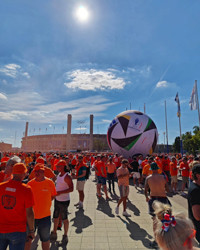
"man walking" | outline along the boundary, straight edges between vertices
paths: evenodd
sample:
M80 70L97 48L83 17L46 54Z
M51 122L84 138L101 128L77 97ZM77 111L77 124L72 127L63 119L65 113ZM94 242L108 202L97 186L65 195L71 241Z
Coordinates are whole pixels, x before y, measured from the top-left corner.
M127 204L127 200L129 193L129 178L132 177L132 174L129 174L128 166L129 164L128 160L124 159L123 159L121 163L121 165L117 170L118 185L120 194L120 198L118 202L116 209L115 207L115 212L118 216L119 212L119 207L122 202L123 202L123 215L127 217L128 217L132 216L126 211Z
M10 181L4 182L0 184L0 250L6 250L8 245L10 250L24 250L25 243L27 235L26 231L27 223L29 230L28 237L33 238L35 237L34 232L34 221L33 204L34 206L33 194L31 188L25 184L22 183L27 171L26 165L22 163L18 163L13 166L13 172L12 170L13 177Z

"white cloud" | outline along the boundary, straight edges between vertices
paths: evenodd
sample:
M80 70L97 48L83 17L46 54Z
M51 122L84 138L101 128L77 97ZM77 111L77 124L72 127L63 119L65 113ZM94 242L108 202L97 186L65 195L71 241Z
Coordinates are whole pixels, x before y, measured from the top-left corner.
M116 89L123 89L126 84L123 78L119 77L115 77L117 76L113 73L114 72L91 69L86 71L80 70L76 70L69 73L67 73L68 80L72 80L69 82L64 83L65 86L72 89L90 90L95 91L99 89L101 90Z
M169 87L169 83L166 81L160 81L156 84L156 88L164 88Z
M102 122L107 123L111 123L111 120L109 120L103 119Z
M103 114L109 107L118 104L115 102L111 102L107 99L99 95L78 99L72 101L66 102L61 102L47 103L45 99L39 93L33 92L26 92L22 93L18 93L14 94L8 96L9 101L7 105L3 105L0 101L0 120L15 121L26 121L38 123L48 123L50 128L54 123L62 122L66 120L68 114L72 114L74 119L83 119L88 116L92 113L96 117L105 115Z
M7 98L4 94L0 93L0 99L7 100Z
M19 76L22 76L27 78L28 79L30 78L30 74L29 76L28 72L24 72L20 65L16 64L7 64L0 68L0 73L2 73L7 76L15 79L16 78Z

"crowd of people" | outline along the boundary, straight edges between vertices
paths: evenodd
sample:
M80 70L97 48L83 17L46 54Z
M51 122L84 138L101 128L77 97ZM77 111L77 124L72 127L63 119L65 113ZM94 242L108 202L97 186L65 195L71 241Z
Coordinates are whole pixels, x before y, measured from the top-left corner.
M63 230L63 234L62 243L67 245L69 224L68 215L68 209L70 202L70 193L74 191L74 180L76 180L76 189L78 192L79 201L74 205L79 209L84 209L84 188L92 170L95 174L96 190L97 199L102 199L103 194L108 202L112 194L115 194L117 185L120 195L114 212L119 216L120 204L124 205L122 215L128 217L132 216L127 211L127 204L130 182L138 189L143 190L148 204L149 212L153 219L153 229L155 241L151 244L153 248L161 247L163 249L193 249L193 239L196 238L197 242L200 243L200 159L191 155L169 154L150 155L144 158L141 154L130 159L125 159L117 154L109 153L43 153L39 152L27 153L22 152L17 154L5 152L1 153L0 166L0 249L5 250L9 244L10 249L30 249L37 229L42 245L43 250L50 249L50 241L57 241L57 229ZM179 214L175 216L172 215L171 203L167 197L169 193L173 195L179 194L188 198L188 205L189 217ZM52 200L54 200L53 223L53 229L51 232L51 210ZM181 189L178 191L178 182L181 182Z

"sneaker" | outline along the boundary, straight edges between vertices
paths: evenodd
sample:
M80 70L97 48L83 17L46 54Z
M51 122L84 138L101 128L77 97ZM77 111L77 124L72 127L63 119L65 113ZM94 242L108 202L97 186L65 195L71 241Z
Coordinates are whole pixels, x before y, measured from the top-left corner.
M123 216L130 217L132 216L126 211L124 211L123 214Z
M57 239L57 233L55 233L52 231L50 235L50 240L52 241L56 241Z
M118 205L115 209L115 212L118 216L119 212L119 208Z
M63 235L62 240L62 242L63 244L67 244L68 242L68 236L67 235Z

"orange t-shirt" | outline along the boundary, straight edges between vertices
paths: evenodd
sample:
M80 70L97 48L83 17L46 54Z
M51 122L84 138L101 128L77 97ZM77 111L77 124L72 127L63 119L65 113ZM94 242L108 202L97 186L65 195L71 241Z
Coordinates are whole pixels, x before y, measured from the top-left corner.
M151 166L150 168L150 164L146 164L143 168L142 173L143 175L148 176L152 174L152 170L150 170Z
M0 233L24 232L26 232L26 224L27 220L26 215L26 208L31 208L34 204L33 194L31 188L27 185L20 182L12 179L12 180L5 182L0 184Z
M178 172L177 163L171 162L170 163L170 175L173 176L177 176Z
M7 162L10 158L6 156L2 158L1 161L1 162L5 162L3 161Z
M34 179L28 182L28 185L32 188L35 204L33 207L35 216L35 219L40 219L51 215L51 210L50 212L52 197L56 195L56 192L55 185L51 179L45 178L45 180L40 182L39 182Z
M106 162L107 173L114 173L116 170L116 164L112 162L110 163L109 161L107 164Z
M118 185L118 186L122 186L121 185L125 186L129 186L129 170L126 168L120 167L117 169ZM123 175L126 174L125 176L119 178L118 176L121 175L122 173Z
M0 183L5 182L11 179L12 179L13 175L11 174L12 175L8 175L3 171L1 171L0 174Z
M189 177L189 167L188 163L181 162L180 164L180 168L178 169L182 170L181 173L183 177Z
M47 167L44 167L45 169L44 173L45 177L46 177L51 179L55 177L55 175L51 169ZM34 168L33 170L29 176L29 180L33 179L34 177L35 179L35 173Z
M105 163L104 162L100 160L101 161L97 161L95 165L97 169L96 174L98 176L106 177L106 170ZM102 171L103 168L103 173Z

